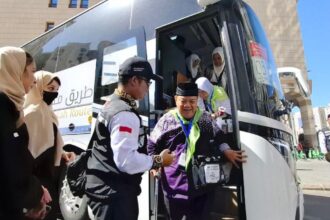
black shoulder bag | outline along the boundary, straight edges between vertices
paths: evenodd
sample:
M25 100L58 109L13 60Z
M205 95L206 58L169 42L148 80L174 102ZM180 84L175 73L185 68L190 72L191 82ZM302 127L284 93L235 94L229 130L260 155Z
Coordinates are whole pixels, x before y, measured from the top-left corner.
M86 175L87 163L88 159L91 155L92 151L92 149L87 149L86 151L81 153L75 160L68 165L67 170L66 176L68 185L69 185L70 190L74 196L82 197L85 193Z
M75 160L68 165L67 170L66 176L68 185L69 185L70 190L74 196L82 197L85 193L86 177L87 164L88 160L91 156L93 147L93 141L95 140L95 136L97 136L95 131L95 129L88 145L87 150L83 152L78 156L77 156Z

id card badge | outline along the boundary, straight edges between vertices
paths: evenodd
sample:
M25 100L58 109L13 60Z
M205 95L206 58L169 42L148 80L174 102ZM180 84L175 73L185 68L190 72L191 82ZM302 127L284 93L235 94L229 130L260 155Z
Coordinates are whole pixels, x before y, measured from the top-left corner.
M178 164L183 167L185 167L186 159L186 152L185 151L181 153L179 157Z
M218 183L220 179L220 168L219 164L208 164L204 166L205 175L205 179L206 183Z

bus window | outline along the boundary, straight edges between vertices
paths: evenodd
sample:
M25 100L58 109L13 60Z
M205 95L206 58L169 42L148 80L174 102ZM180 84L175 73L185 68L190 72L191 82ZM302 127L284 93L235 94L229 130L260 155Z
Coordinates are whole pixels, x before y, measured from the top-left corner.
M99 104L103 104L107 96L111 95L117 87L119 66L128 58L134 56L138 56L146 58L146 49L144 29L142 27L140 28L134 29L126 32L120 36L121 40L122 41L116 40L117 44L110 41L104 41L99 47L99 52L96 69L95 84L95 90L94 103ZM145 98L138 103L139 113L146 116L149 114L149 97L148 94Z
M128 57L136 56L138 55L137 46L137 42L135 37L132 37L116 44L110 45L104 48L103 53L101 70L98 74L100 75L96 84L96 88L95 95L96 93L95 102L98 104L103 104L107 97L114 92L115 88L117 88L118 78L118 73L120 64L124 62Z
M33 56L36 62L37 68L39 70L43 69L47 70L51 72L56 72L56 68L57 58L59 54L59 49L60 49L59 45L61 45L63 30L64 32L64 26L61 26L61 27L54 29L46 35L45 35L25 46L24 45L24 49L30 52Z

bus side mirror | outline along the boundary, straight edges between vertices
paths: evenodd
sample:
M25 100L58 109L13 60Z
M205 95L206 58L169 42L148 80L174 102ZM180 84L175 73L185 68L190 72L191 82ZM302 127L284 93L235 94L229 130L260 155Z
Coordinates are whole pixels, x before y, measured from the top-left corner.
M283 99L281 99L282 104L284 108L283 109L279 109L275 110L274 115L274 117L279 117L283 115L289 115L291 112L293 107L293 103Z

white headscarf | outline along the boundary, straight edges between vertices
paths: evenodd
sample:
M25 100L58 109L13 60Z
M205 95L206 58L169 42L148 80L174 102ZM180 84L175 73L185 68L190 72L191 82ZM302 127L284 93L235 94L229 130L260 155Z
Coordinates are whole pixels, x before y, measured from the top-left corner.
M24 99L25 91L22 79L26 64L26 54L24 50L20 48L14 47L2 47L0 50L0 91L6 94L9 98L16 106L17 110L21 112L20 117L17 123L17 127L23 123L23 114L22 114Z
M55 165L56 166L60 165L61 155L62 157L63 140L61 136L59 131L57 131L57 138L54 134L53 122L58 126L58 119L53 111L51 106L47 105L43 100L43 92L47 86L56 76L55 74L45 71L39 71L35 73L36 82L36 86L33 87L27 95L24 105L24 109L25 121L28 129L29 135L29 144L28 148L35 159L49 148L54 146L55 138L56 138Z
M191 54L190 56L186 58L186 64L192 76L192 78L195 78L197 75L201 59L200 61L200 59L198 55L196 54ZM195 67L193 67L193 63L197 60L198 61L198 65Z
M199 77L195 82L197 85L198 89L202 90L208 93L209 95L213 93L214 86L212 84L206 77Z
M222 47L217 47L213 50L212 55L213 66L214 72L217 76L218 77L219 77L223 70L225 65L224 56L224 52ZM222 62L221 66L217 66L214 64L213 57L215 54L219 54L220 55L223 62Z

